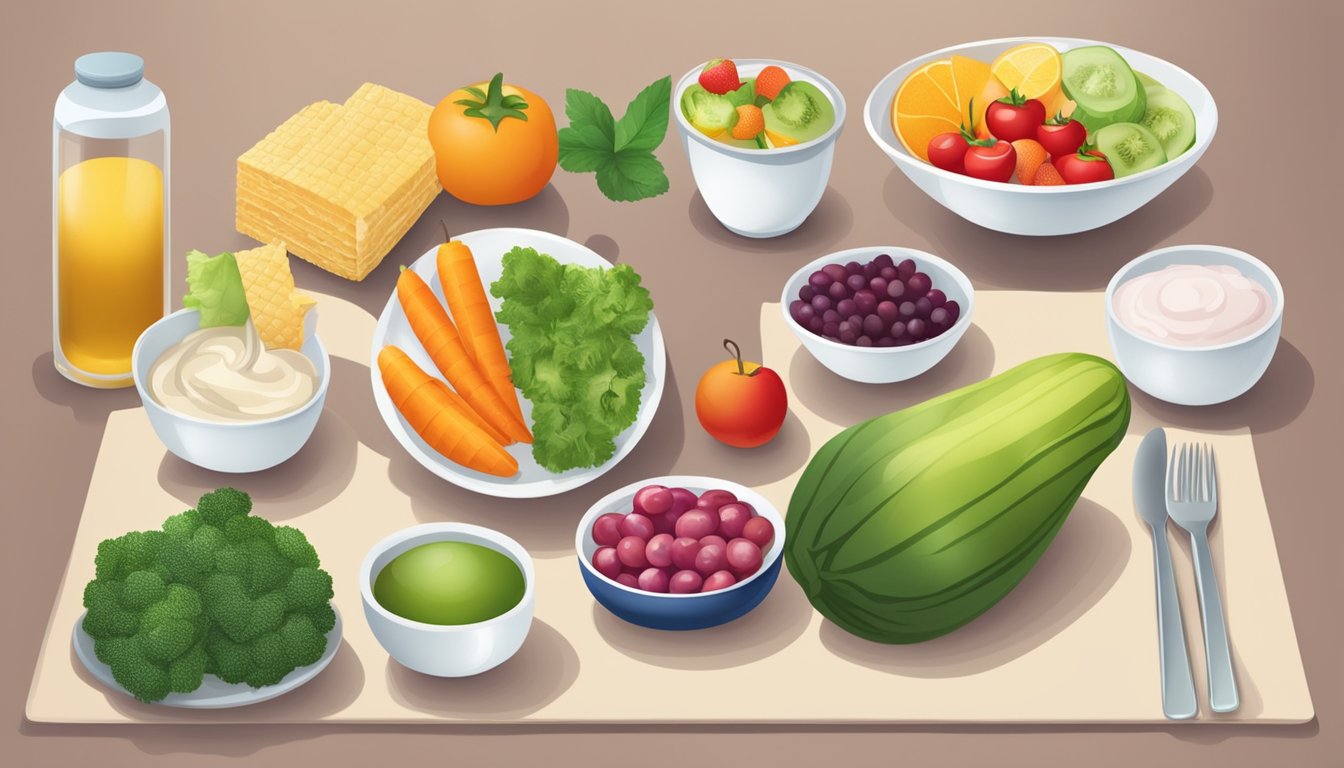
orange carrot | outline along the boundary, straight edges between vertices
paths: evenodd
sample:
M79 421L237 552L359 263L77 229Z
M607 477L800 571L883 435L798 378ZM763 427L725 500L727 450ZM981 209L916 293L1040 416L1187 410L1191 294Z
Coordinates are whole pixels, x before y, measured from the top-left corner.
M512 414L523 424L523 417L502 340L471 251L463 242L450 240L439 247L437 254L437 269L450 312L459 329L468 354Z
M452 392L438 380L428 375L400 349L394 346L386 346L379 352L378 363L384 384L392 401L411 426L433 449L457 464L488 474L503 477L511 477L519 471L517 461L487 432L468 416L469 409L463 409L448 395Z
M510 412L470 358L452 321L427 284L413 271L404 269L398 279L397 290L400 303L415 334L435 364L455 390L480 416L513 441L530 442L531 436L524 424Z

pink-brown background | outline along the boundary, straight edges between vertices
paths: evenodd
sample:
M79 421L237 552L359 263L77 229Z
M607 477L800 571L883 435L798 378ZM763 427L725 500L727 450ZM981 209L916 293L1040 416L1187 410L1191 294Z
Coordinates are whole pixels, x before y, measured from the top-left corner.
M10 162L0 192L4 327L13 352L0 370L5 631L0 636L0 752L11 765L265 765L564 764L797 764L1192 765L1339 765L1344 749L1339 551L1344 529L1337 499L1326 495L1343 457L1339 291L1344 281L1337 227L1340 170L1337 41L1344 10L1338 2L1064 3L729 2L450 2L202 3L76 1L7 5L0 26L0 70L6 74L0 141ZM454 232L503 225L556 231L641 271L654 296L668 341L670 373L662 407L645 441L623 465L590 487L557 499L555 514L573 515L617 485L660 472L743 474L783 456L731 451L712 442L695 423L692 400L697 375L722 355L717 341L728 334L755 350L759 303L777 300L780 283L801 263L825 252L863 244L906 245L933 251L961 265L978 287L1100 291L1120 264L1154 247L1202 241L1245 249L1270 263L1283 281L1288 305L1279 352L1260 386L1234 403L1196 411L1152 404L1174 424L1200 428L1251 426L1317 718L1303 726L758 728L668 728L86 727L40 726L24 720L23 705L41 636L75 529L108 411L137 405L132 391L93 392L64 381L52 369L50 325L50 111L79 53L126 49L145 56L148 76L166 91L173 117L173 252L242 248L250 242L233 231L233 173L236 156L299 107L319 99L341 100L367 79L434 101L456 87L503 71L562 110L566 86L594 91L619 111L642 85L716 55L770 56L804 63L826 74L847 94L851 117L840 138L831 185L814 216L797 232L770 242L739 239L717 225L697 194L672 131L660 154L672 183L668 195L636 204L609 203L590 178L560 172L540 197L519 206L480 210L442 196L380 268L361 284L346 283L296 261L299 285L347 297L374 312L386 301L396 269L437 242L441 217ZM899 63L927 51L971 40L1017 35L1069 35L1111 41L1171 60L1203 80L1219 101L1219 134L1200 164L1148 207L1101 231L1043 240L996 234L966 223L922 196L870 142L858 114L871 85ZM882 391L834 379L834 398L881 412ZM476 497L444 487L451 503L472 504ZM1040 318L1041 333L1073 318Z

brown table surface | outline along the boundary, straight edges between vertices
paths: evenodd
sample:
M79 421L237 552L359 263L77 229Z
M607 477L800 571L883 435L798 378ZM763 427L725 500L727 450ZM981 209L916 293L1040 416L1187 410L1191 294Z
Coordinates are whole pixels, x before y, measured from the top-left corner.
M1338 2L1190 3L1132 0L1121 7L1028 1L994 4L831 2L597 3L269 3L82 2L32 3L6 13L0 36L6 107L0 130L11 166L0 192L5 271L0 309L16 355L2 371L5 631L0 637L0 751L9 765L220 765L243 757L259 765L656 763L686 760L716 764L814 763L840 754L844 763L1041 765L1336 765L1344 750L1339 551L1344 521L1324 492L1341 459L1340 255L1334 175L1340 172L1337 34L1344 20ZM907 245L941 254L960 265L980 289L1101 290L1118 266L1153 247L1212 242L1251 251L1275 267L1288 296L1282 342L1268 374L1250 394L1222 407L1187 409L1156 405L1175 424L1199 428L1251 426L1318 720L1301 726L758 728L486 728L50 726L27 723L22 712L38 647L79 516L108 411L137 405L134 391L95 392L64 381L52 368L50 326L50 111L79 53L126 49L145 56L148 76L167 93L173 117L173 253L249 246L232 228L235 157L300 106L319 99L341 100L367 79L434 101L459 85L503 71L562 110L566 86L594 91L620 111L648 81L718 55L769 56L805 63L829 76L846 94L851 115L840 139L830 187L814 215L795 234L769 241L739 239L719 226L696 193L673 129L659 154L672 181L669 194L636 204L612 204L598 193L591 177L559 173L542 195L522 205L482 210L442 195L379 269L361 284L347 283L294 260L299 285L348 297L375 312L387 299L397 268L439 240L439 218L453 231L520 225L558 232L638 269L653 292L670 350L669 380L662 406L646 439L622 465L593 485L557 500L574 513L614 487L654 473L750 473L779 458L768 449L739 453L712 442L695 423L691 398L699 373L722 356L718 341L727 334L756 350L759 303L778 299L778 286L799 264L825 252L863 244ZM1218 136L1200 164L1149 206L1105 229L1069 237L1030 239L981 230L934 204L898 173L865 134L860 110L870 88L893 67L923 52L979 38L1055 33L1107 40L1172 60L1202 79L1219 100ZM870 391L836 378L835 401L880 404ZM1072 318L1041 318L1042 333Z

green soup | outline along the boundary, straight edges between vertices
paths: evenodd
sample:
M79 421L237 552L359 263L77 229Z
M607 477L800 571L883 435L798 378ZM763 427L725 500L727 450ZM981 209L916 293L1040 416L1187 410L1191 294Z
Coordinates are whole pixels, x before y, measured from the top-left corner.
M485 621L505 613L522 601L525 589L523 573L513 560L496 550L472 543L453 541L442 541L419 545L397 556L380 571L373 584L373 594L377 602L390 612L409 620L436 625L463 625Z

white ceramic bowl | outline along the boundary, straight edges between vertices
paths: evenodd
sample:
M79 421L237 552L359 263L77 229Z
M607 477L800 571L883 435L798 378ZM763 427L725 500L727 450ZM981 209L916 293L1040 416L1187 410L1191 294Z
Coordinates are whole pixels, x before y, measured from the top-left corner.
M535 608L535 572L532 558L519 543L499 532L479 526L456 523L429 523L406 528L385 538L372 547L362 562L360 574L361 595L366 619L376 639L395 661L415 671L438 677L461 677L479 674L498 666L513 656L523 645L532 624ZM523 597L517 605L497 617L478 623L462 625L438 625L413 621L387 611L373 598L373 583L377 575L397 556L417 546L438 541L456 541L472 543L495 550L509 557L522 571L525 584Z
M760 238L780 236L796 229L817 206L827 186L837 138L846 118L846 107L843 95L833 83L813 70L776 59L734 59L741 78L754 77L765 67L772 64L783 68L792 79L812 83L830 97L835 113L835 125L818 139L795 145L765 150L733 147L709 138L692 126L680 107L683 91L697 82L703 65L696 66L680 79L673 94L672 109L696 184L707 207L726 228L742 236Z
M974 290L968 277L951 263L930 253L903 247L888 246L855 248L826 255L809 263L796 272L785 284L780 303L785 322L808 351L825 367L844 378L865 383L889 383L907 380L926 372L948 355L971 324L974 308ZM949 300L957 300L962 312L952 327L939 336L903 347L861 347L844 344L816 335L792 318L788 308L812 273L828 264L855 261L866 263L882 253L889 254L897 264L905 258L914 259L919 270L929 275L935 288L943 290Z
M917 58L898 67L880 81L869 96L864 109L865 124L872 139L919 188L943 206L975 224L1001 232L1025 235L1063 235L1090 230L1117 221L1152 200L1191 168L1206 151L1216 131L1218 115L1212 95L1200 81L1181 68L1156 57L1119 46L1082 39L1050 37L1025 37L983 41L946 48ZM986 181L939 169L909 153L896 136L891 123L891 105L897 89L910 73L932 61L957 54L989 62L1009 48L1025 42L1047 42L1061 51L1088 45L1109 45L1122 55L1133 69L1150 76L1185 99L1196 117L1196 143L1182 155L1158 167L1118 179L1093 184L1038 187Z
M1118 271L1107 286L1105 301L1108 335L1119 368L1131 383L1153 397L1179 405L1209 405L1228 401L1246 392L1259 380L1270 364L1280 338L1284 303L1283 288L1273 271L1261 261L1243 251L1212 245L1182 245L1153 251L1137 258ZM1171 345L1134 333L1117 319L1113 307L1113 297L1118 287L1134 277L1162 269L1173 264L1230 265L1265 288L1273 301L1273 311L1268 324L1244 339L1212 346L1184 347Z
M274 467L295 455L311 436L322 412L330 380L330 360L326 349L315 333L316 312L308 312L304 344L300 351L314 363L319 384L312 398L303 407L284 415L259 421L226 423L206 420L174 411L158 403L147 390L150 369L160 356L191 333L199 329L199 312L193 309L182 309L154 323L141 334L133 348L132 365L134 383L155 433L169 451L183 460L213 471L236 473L254 472Z

